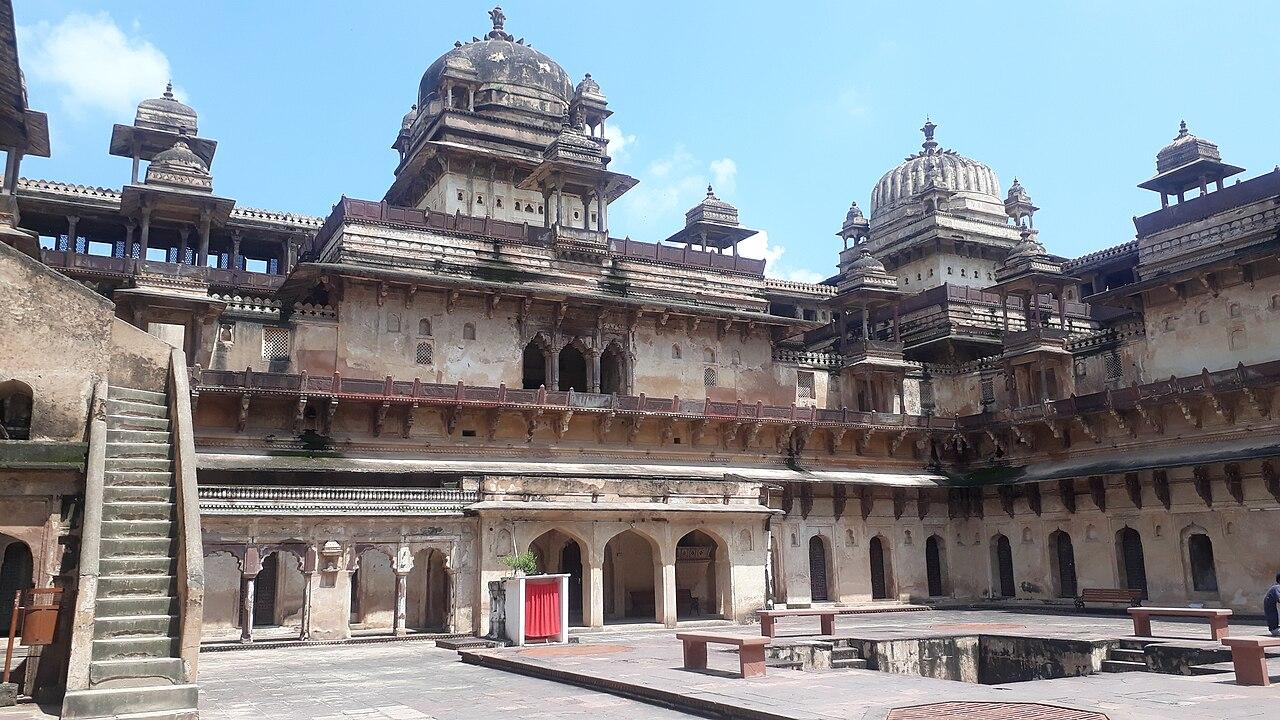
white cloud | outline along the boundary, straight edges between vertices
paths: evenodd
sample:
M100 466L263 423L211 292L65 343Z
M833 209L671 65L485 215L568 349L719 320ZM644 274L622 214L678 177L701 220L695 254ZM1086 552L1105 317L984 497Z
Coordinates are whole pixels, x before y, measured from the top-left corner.
M828 276L808 269L788 266L782 259L786 251L785 247L771 243L768 232L762 230L755 235L744 240L738 246L740 254L747 257L766 260L766 276L775 278L808 283L817 283Z
M159 96L170 77L170 65L166 56L146 39L126 34L106 12L92 15L76 12L68 15L55 25L45 22L17 28L23 64L31 82L47 84L57 88L68 111L77 114L102 110L114 116L131 115L140 99Z
M620 126L615 124L605 125L605 137L608 142L608 151L614 163L625 163L629 158L628 148L636 143L636 138L634 134L625 134Z
M723 158L711 162L709 167L713 177L713 182L717 192L728 195L733 193L736 188L736 178L737 166L735 161L730 158Z

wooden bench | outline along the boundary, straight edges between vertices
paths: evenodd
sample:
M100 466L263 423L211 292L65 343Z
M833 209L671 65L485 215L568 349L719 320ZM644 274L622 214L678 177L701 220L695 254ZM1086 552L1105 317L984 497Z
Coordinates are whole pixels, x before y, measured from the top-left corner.
M765 675L765 649L769 642L767 637L749 637L710 633L682 632L675 635L683 644L683 667L687 669L705 670L707 666L707 643L733 645L739 648L740 677L747 678Z
M1195 608L1131 607L1127 612L1132 616L1134 624L1134 636L1151 637L1150 616L1192 617L1204 618L1209 621L1211 639L1220 640L1227 636L1229 619L1233 612L1229 609Z
M1270 686L1270 679L1266 661L1265 649L1269 647L1280 647L1280 637L1224 637L1220 641L1231 649L1237 685L1254 686Z
M1131 606L1140 606L1143 595L1143 590L1122 588L1084 588L1080 593L1075 602L1077 607L1083 609L1086 603L1125 603Z
M832 609L802 608L800 609L778 609L768 610L764 609L756 611L760 619L762 636L771 638L775 636L775 622L777 618L793 616L819 616L821 625L821 635L835 635L835 618L839 611Z

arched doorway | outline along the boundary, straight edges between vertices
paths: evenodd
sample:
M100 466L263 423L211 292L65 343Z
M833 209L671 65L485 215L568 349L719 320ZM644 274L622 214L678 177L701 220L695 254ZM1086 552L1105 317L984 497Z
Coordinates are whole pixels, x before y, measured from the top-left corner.
M992 557L991 558L993 595L1002 598L1012 598L1016 596L1016 592L1011 545L1008 537L1003 534L997 534L992 539L990 544Z
M574 390L578 392L587 392L590 388L588 382L587 360L582 351L574 343L566 346L559 352L558 363L558 378L557 389L563 391Z
M890 599L893 589L893 580L889 552L882 537L878 535L870 539L868 549L873 599Z
M575 626L580 626L584 624L585 586L584 582L583 547L577 539L560 530L551 530L544 533L530 543L529 548L538 558L540 570L549 573L565 573L569 575L568 584L569 624Z
M30 430L32 418L32 403L33 397L31 389L28 385L15 379L0 382L0 440L26 440L30 438ZM11 605L11 597L7 602Z
M1147 581L1143 548L1140 533L1135 529L1127 526L1117 531L1116 540L1117 564L1121 581L1124 587L1142 592L1142 598L1147 598Z
M727 597L727 568L728 559L721 543L707 533L696 530L688 533L678 540L676 550L676 606L678 619L711 618L723 616L722 602Z
M3 544L3 559L0 563L0 622L0 633L8 633L12 615L13 601L16 591L34 588L34 567L32 554L26 543L11 537L0 535L0 544Z
M522 389L539 389L547 384L547 350L535 341L531 341L524 349L522 357Z
M1073 546L1070 536L1066 532L1056 529L1049 537L1050 567L1056 586L1057 596L1063 598L1074 598L1077 594L1077 578Z
M302 628L302 614L305 592L305 578L302 572L302 558L292 552L280 551L271 551L261 561L261 567L254 583L254 602L252 623L254 627L272 627L291 628L300 633Z
M1218 583L1216 575L1216 567L1211 540L1207 534L1200 532L1196 532L1188 535L1186 543L1193 591L1201 593L1218 593Z
M625 360L622 350L616 343L611 343L601 355L600 366L600 392L607 394L623 394L625 390Z
M606 544L603 570L604 580L604 610L606 619L616 621L661 622L659 615L663 603L658 595L661 585L657 575L660 569L655 560L656 548L650 539L633 530L626 530L613 538Z
M427 548L419 551L414 555L413 566L406 581L406 628L420 631L441 633L449 631L450 602L451 590L445 555L440 550Z
M355 630L391 630L394 626L396 588L396 580L389 555L378 549L369 548L360 553L357 560L357 568L351 578L351 602L350 623Z
M829 601L831 596L829 584L830 578L830 572L829 555L825 538L819 535L814 535L809 541L810 599L814 602L824 602Z
M940 536L932 535L926 539L926 554L927 590L930 597L940 597L948 594L948 582L944 548Z

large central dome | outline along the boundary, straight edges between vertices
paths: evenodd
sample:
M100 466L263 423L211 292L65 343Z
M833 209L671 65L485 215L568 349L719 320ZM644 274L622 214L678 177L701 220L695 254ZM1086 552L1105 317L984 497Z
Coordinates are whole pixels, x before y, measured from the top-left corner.
M484 38L458 44L431 64L422 76L419 91L419 107L426 107L432 95L440 89L445 73L466 78L481 85L503 85L508 92L526 95L537 101L552 100L562 102L567 106L572 96L573 87L567 72L551 58L502 30L505 17L498 7L489 13L494 27Z
M906 158L904 162L881 177L873 190L871 202L871 215L873 217L907 201L928 186L929 176L933 172L936 185L949 191L974 193L988 196L994 202L999 203L1000 188L998 178L992 169L980 162L963 156L954 151L940 148L933 138L936 125L928 120L922 130L925 135L923 150Z

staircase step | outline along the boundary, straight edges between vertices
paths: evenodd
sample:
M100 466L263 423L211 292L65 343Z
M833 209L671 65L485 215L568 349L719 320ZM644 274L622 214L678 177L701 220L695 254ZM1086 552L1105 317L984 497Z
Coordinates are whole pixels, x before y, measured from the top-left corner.
M138 457L107 457L104 464L105 471L135 471L172 473L172 461L166 458Z
M105 538L101 540L100 549L100 557L104 559L126 559L134 557L157 556L173 557L177 550L177 540L173 538L144 538L135 537L131 538Z
M141 596L162 597L173 596L175 589L175 575L118 575L116 576L100 577L98 581L98 598Z
M180 642L176 637L157 635L107 639L94 639L92 647L91 660L114 660L151 657L173 657L178 654Z
M781 659L770 659L765 662L766 668L777 669L802 670L804 665L801 660Z
M100 577L112 577L126 575L152 575L175 574L177 559L172 557L160 555L133 555L129 556L117 556L103 557L100 561Z
M171 450L169 443L145 442L108 442L106 446L106 457L111 458L170 458Z
M103 503L103 521L118 520L158 520L171 521L176 519L176 504L169 502L150 502L122 501Z
M1132 649L1141 650L1143 649L1148 645L1156 641L1151 640L1133 639L1121 639L1118 644L1121 649Z
M1102 672L1116 673L1140 671L1144 672L1148 670L1148 665L1144 662L1139 662L1107 659L1102 661L1101 666Z
M132 615L128 616L99 616L94 619L94 640L125 639L139 637L169 637L177 635L179 622L177 615Z
M161 431L168 433L169 427L169 420L165 417L157 417L130 415L108 415L107 420L108 433L114 430L128 430Z
M167 405L167 394L160 392L114 386L108 387L108 399L124 400L128 401L162 405Z
M114 486L159 485L173 485L173 474L169 471L106 470L104 480L104 484L108 489Z
M1144 650L1124 648L1112 648L1109 653L1109 659L1138 662L1146 663L1146 655Z
M107 401L107 412L109 416L125 415L160 418L167 418L168 407L164 405L125 400L109 399Z
M129 616L174 614L178 613L178 602L176 597L163 597L159 596L151 597L126 596L122 597L98 597L97 602L97 613L104 617L120 617Z
M114 485L104 487L103 499L105 503L128 502L159 502L172 503L176 501L176 489L172 485L162 484L155 485Z
M184 680L185 672L181 658L139 658L133 659L96 661L90 663L90 683L92 687L108 683L133 680L151 680L155 679L166 680L172 684L181 684Z
M62 719L67 720L84 720L90 718L124 718L135 717L140 714L163 712L187 714L174 717L192 717L196 711L198 700L197 686L192 684L137 687L103 688L67 692L63 702Z
M175 530L172 522L167 520L104 520L101 524L101 535L103 539L153 538L160 539L172 538Z
M860 653L858 648L847 647L835 647L830 652L830 658L833 662L841 660L860 659Z
M867 660L862 658L854 658L850 659L834 660L831 663L831 669L866 669L867 665Z
M107 429L107 443L169 443L171 439L170 433L164 430L140 429Z

